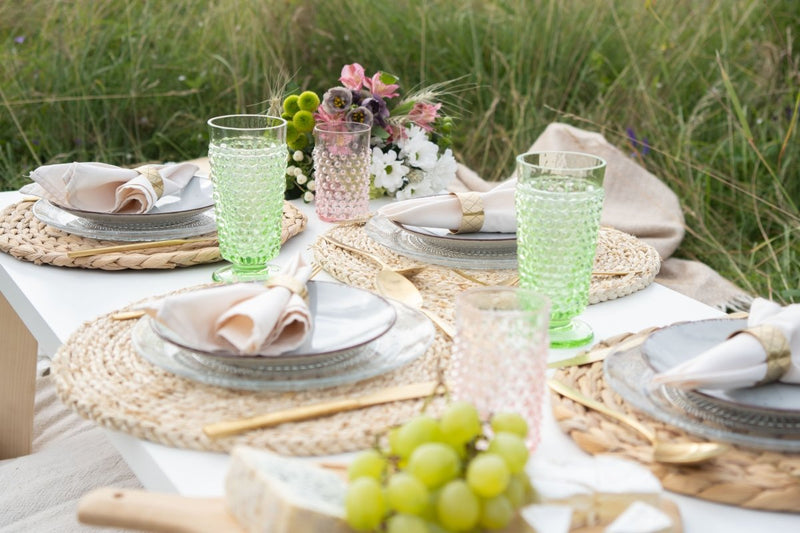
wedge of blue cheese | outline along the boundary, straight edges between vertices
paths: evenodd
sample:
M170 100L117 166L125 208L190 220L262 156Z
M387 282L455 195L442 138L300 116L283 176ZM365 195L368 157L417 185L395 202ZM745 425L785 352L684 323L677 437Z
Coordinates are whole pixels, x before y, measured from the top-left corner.
M344 500L346 492L346 482L336 474L299 459L289 458L264 451L246 447L236 447L231 454L231 462L226 479L226 503L231 514L248 533L350 533L345 521Z

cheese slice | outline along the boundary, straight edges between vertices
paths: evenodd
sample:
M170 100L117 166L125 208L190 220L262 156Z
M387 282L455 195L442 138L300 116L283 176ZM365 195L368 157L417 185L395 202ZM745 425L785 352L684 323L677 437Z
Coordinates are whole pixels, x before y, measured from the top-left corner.
M540 504L532 504L521 509L520 515L527 525L533 528L534 532L559 533L569 533L572 520L573 510L568 506Z
M236 447L231 454L231 463L226 479L226 502L229 510L243 528L250 533L340 533L351 532L345 523L344 500L347 484L336 474L322 469L302 460L289 458L264 451L246 447Z
M530 461L526 469L539 498L539 503L548 504L567 505L573 509L572 528L608 524L635 501L642 501L652 505L658 505L661 497L661 484L651 472L637 463L609 456L600 455L566 461L537 459Z
M606 533L670 533L674 531L672 519L664 512L646 503L639 501L635 501L615 520L603 531Z

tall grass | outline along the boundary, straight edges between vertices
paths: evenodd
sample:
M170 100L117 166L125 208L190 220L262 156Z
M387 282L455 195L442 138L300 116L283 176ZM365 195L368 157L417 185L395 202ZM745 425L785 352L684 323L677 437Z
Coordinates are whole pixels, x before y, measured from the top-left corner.
M793 0L618 1L546 0L457 1L453 0L316 2L311 0L240 0L151 2L135 0L30 0L0 3L0 171L3 189L17 187L35 165L73 160L99 160L120 164L151 160L178 160L205 155L207 145L206 118L222 113L264 111L287 83L322 90L335 83L342 64L358 61L370 71L382 69L399 75L405 88L459 78L449 105L458 118L457 157L491 180L509 175L515 153L525 150L550 121L563 121L604 133L610 141L629 151L680 195L686 213L688 236L677 255L703 260L752 293L785 301L800 301L800 154L797 130L800 77L797 35L800 6ZM652 149L646 156L625 132L630 127L639 139L646 137Z

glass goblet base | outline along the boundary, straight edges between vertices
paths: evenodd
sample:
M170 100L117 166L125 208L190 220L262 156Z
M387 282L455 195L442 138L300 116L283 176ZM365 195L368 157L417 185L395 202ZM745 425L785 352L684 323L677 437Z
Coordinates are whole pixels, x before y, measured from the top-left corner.
M590 326L586 323L577 319L572 319L565 323L555 324L551 324L548 332L551 348L571 348L583 346L591 342L594 338L594 334Z
M263 281L268 279L279 271L280 267L276 265L269 264L253 267L243 268L240 266L229 264L216 270L212 274L212 279L216 282L231 283L255 281Z

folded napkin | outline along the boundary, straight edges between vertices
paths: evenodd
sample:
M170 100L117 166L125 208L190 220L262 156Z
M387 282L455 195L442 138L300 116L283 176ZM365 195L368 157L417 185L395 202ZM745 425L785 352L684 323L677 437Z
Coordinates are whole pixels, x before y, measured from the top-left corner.
M301 346L311 330L311 317L309 309L303 297L305 285L310 277L311 269L298 254L281 272L265 283L240 283L198 290L168 297L145 309L152 316L170 329L194 348L205 351L224 351L244 355L276 356Z
M511 179L486 192L468 192L416 198L392 203L379 209L379 213L398 223L423 227L443 228L463 233L480 231L485 232L510 233L516 232L516 224L514 202L514 193L517 179Z
M654 376L653 382L684 388L729 389L749 387L775 381L800 384L800 303L784 307L762 298L753 300L748 320L747 329L735 334L725 341L688 361Z
M187 185L198 170L196 165L188 163L169 165L147 165L134 169L128 169L102 163L93 162L77 163L79 162L41 166L32 171L30 177L35 183L22 187L21 192L42 197L60 206L93 212L135 214L146 213L152 209L159 198L178 193Z

